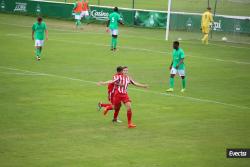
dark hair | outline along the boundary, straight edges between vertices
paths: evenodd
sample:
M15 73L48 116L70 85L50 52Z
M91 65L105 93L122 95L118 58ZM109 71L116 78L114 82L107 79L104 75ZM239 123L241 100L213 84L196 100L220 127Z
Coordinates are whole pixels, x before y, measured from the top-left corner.
M129 68L127 66L123 66L123 69Z
M207 10L211 10L211 7L207 7Z
M116 12L118 12L118 7L115 7L114 10Z
M37 19L38 22L42 22L42 17L39 16Z
M173 44L179 46L179 41L174 41Z
M116 72L122 72L123 68L122 66L118 66L116 70L118 71Z

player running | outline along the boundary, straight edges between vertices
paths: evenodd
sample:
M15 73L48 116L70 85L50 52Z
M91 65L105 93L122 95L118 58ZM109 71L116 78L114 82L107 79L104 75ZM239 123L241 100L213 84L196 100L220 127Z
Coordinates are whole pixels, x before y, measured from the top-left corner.
M103 107L105 108L103 112L104 116L105 115L107 114L109 110L113 110L114 109L113 102L113 101L115 90L117 87L118 86L114 84L116 83L109 83L108 86L108 99L110 103L107 104L106 102L106 104L101 102L98 103L98 110L101 110L102 106ZM114 75L122 75L123 67L119 66L118 68L117 66L117 73Z
M118 23L122 24L123 26L124 24L120 15L118 12L118 7L115 7L114 10L114 12L109 15L109 19L107 23L107 27L106 30L107 32L111 32L112 37L111 46L111 51L116 51L117 44L118 32Z
M211 8L209 7L208 6L206 13L205 11L202 15L201 26L202 32L204 35L204 37L202 39L202 43L208 44L208 37L210 30L210 26L213 22L213 17L211 12Z
M179 43L178 41L174 41L173 44L172 61L172 62L169 69L170 69L170 88L165 91L169 92L173 92L174 90L174 78L177 73L179 74L179 75L182 79L182 87L181 92L184 92L186 87L185 69L184 60L185 55L183 50L180 48L179 47Z
M35 40L35 50L36 48L35 52L36 58L39 62L41 56L42 48L44 44L44 31L46 34L46 40L48 40L48 32L47 28L46 23L41 20L44 20L40 17L38 17L37 20L38 21L34 23L32 27L32 40ZM34 36L35 34L35 38Z
M117 120L121 105L123 102L127 110L128 128L135 128L136 126L136 125L132 123L132 116L131 101L128 95L127 90L129 84L134 84L132 85L139 87L146 88L149 86L142 84L138 83L130 78L128 75L128 67L124 67L123 70L123 74L121 75L115 75L112 80L104 82L99 82L98 85L103 85L111 83L113 83L117 85L117 87L115 90L115 92L113 102L115 111L114 113L113 122L117 122Z
M76 20L75 24L76 28L75 26L76 29L80 27L81 25L81 14L83 9L83 5L81 1L80 0L76 0L75 4L74 2L73 10L75 17L75 22Z

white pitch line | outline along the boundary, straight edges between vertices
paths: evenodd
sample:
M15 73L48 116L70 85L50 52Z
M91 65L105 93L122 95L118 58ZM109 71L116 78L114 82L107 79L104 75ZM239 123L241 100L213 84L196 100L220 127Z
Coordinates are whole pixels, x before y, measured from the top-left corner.
M145 90L134 88L130 88L130 89L141 92L154 94L158 95L174 97L178 98L182 98L188 100L201 102L205 103L209 103L221 105L229 107L232 107L244 109L250 109L250 107L237 105L233 104L226 103L218 101L206 99L197 98L188 96L183 96L172 94L165 93L154 91L149 90ZM36 74L40 74L44 76L48 76L56 78L66 79L76 81L92 84L97 84L97 82L93 81L91 81L75 78L64 76L62 76L54 74L43 73L31 71L15 68L3 66L0 66L0 68L9 70L25 72Z
M50 30L65 32L80 33L87 33L94 34L105 35L105 33L97 32L92 32L88 31L78 32L72 30L68 30L52 28ZM209 44L212 45L222 47L230 47L235 48L250 49L250 47L236 46L231 45L227 45L211 43ZM146 37L142 37L127 35L127 33L124 37L134 38L143 39L151 40L164 41L163 39L153 38ZM17 24L0 22L0 24L6 25L10 25L19 27L30 28L30 26L23 25ZM188 40L184 40L184 42L186 42L193 43ZM59 25L54 24L54 26L62 26L58 24ZM200 44L202 42L196 42L196 44ZM126 32L130 32L132 31L128 31Z
M76 44L92 45L97 46L108 47L111 45L107 45L100 43L96 43L86 42L78 41L70 40L72 41L66 40L52 39L48 39L50 40L60 42ZM221 62L225 62L239 64L250 65L250 62L246 62L231 60L226 60L215 58L204 57L194 56L188 55L188 57L192 57L202 59L217 61ZM139 48L124 46L119 46L118 48L133 50L141 51L144 52L148 52L162 54L169 54L171 53L160 51L154 50L143 48ZM6 34L6 36L14 36L22 38L28 38L26 39L30 38L26 36L25 35L13 34Z
M19 73L5 72L1 72L1 74L6 74L10 75L8 74L15 75L21 75L34 76L41 76L45 74L31 73Z

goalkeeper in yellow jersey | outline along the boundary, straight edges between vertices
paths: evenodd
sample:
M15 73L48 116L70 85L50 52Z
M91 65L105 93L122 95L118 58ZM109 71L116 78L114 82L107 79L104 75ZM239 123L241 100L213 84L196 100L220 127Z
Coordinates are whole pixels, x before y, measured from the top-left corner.
M202 32L204 35L202 39L202 43L208 44L208 37L210 29L210 26L213 22L213 17L211 12L211 8L209 7L208 6L206 13L205 11L202 15L201 26Z

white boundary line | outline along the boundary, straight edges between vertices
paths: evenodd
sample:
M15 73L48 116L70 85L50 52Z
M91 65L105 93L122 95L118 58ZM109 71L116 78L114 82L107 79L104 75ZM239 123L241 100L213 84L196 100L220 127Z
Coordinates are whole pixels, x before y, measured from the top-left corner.
M154 91L149 90L145 90L134 88L130 88L130 89L141 92L154 94L158 95L174 97L178 98L182 98L184 99L198 102L209 103L221 105L229 107L232 107L244 109L250 109L250 107L237 105L221 102L213 100L197 98L188 96L183 96L172 94L165 93ZM2 69L10 70L14 71L18 71L22 72L29 73L46 76L50 76L51 77L64 79L76 81L92 84L97 84L97 82L91 81L75 78L64 76L62 76L54 74L43 73L26 70L11 67L1 66L0 67Z
M231 60L226 60L215 58L204 57L194 56L188 55L188 57L192 57L196 58L216 61L223 62L239 64L243 65L250 65L250 62L246 62ZM83 42L79 41L60 40L56 39L50 39L50 41L54 41L68 43L77 44L92 45L97 46L108 47L111 45L107 45L100 43ZM148 52L162 54L169 54L171 53L160 51L154 50L142 48L138 48L125 46L119 46L118 48L133 50L145 52ZM6 36L14 36L22 38L30 38L24 35L10 34L6 34Z
M80 32L78 31L68 30L53 28L49 29L52 30L62 32L71 32L76 34L81 33L79 34L84 33L82 34L86 33L93 34L106 35L107 33L96 32L84 31ZM220 47L230 47L235 48L250 49L250 47L236 46L231 45L215 44L210 42L209 46L210 45L212 45ZM138 37L137 35L137 37L125 34L127 35L123 36L124 37L136 38L143 39L154 40L161 41L165 41L163 37L162 39L157 38L143 37ZM20 27L29 28L32 26L29 26L17 24L8 23L0 22L0 24L7 25L15 26ZM188 40L184 40L182 41L187 42L192 43ZM201 42L199 41L197 42L195 43L197 44L201 44ZM249 45L248 43L244 43L244 45ZM52 25L56 26L58 25L54 24ZM126 32L130 32L132 31L128 31ZM59 24L58 26L60 26Z

